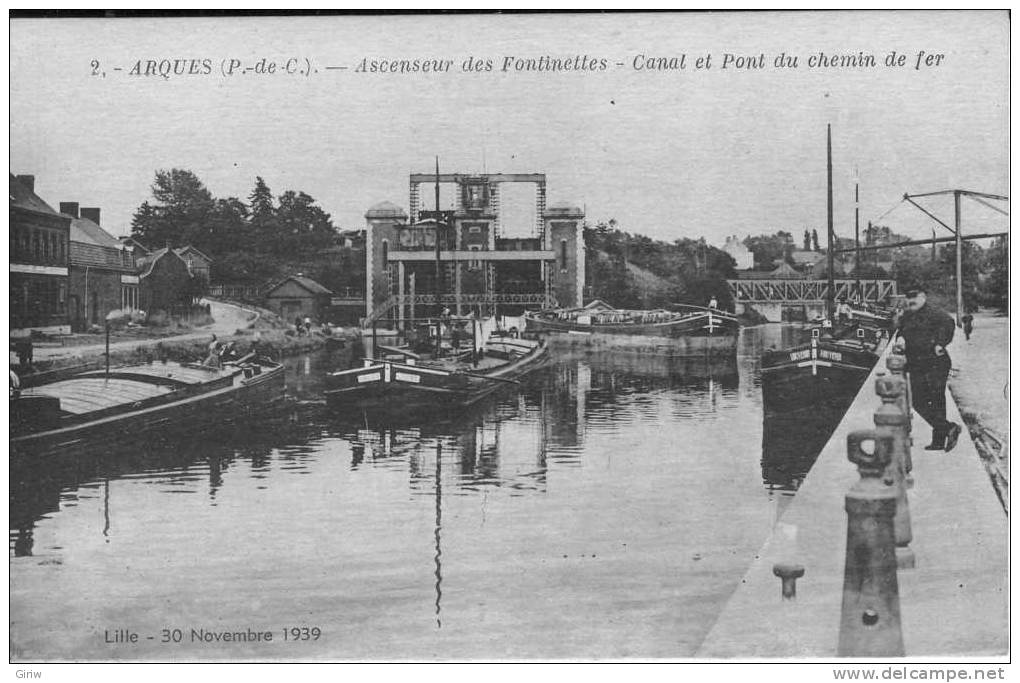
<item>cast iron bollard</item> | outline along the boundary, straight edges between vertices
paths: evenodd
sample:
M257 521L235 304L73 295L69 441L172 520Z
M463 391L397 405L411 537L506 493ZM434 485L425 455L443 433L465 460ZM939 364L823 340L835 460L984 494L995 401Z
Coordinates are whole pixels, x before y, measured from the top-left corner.
M782 582L782 594L783 600L795 600L796 596L796 580L804 575L805 571L804 566L797 564L784 562L774 563L773 570L774 575L781 578Z
M896 345L890 355L886 360L886 365L893 376L901 377L904 381L905 390L898 401L907 417L906 429L907 433L907 445L905 463L906 480L908 488L912 488L913 484L911 448L912 444L912 420L913 414L910 389L909 376L906 371L907 362L903 352L903 345Z
M875 391L881 398L882 404L875 412L873 418L876 428L875 433L880 437L889 436L892 440L892 449L884 477L884 484L895 486L897 503L894 525L897 566L901 569L911 569L915 567L914 553L909 547L912 537L910 510L906 489L906 456L908 452L907 418L902 409L900 401L905 391L904 380L900 377L879 375L875 384Z
M857 465L861 479L852 486L845 498L845 507L848 514L847 541L842 609L837 655L841 657L873 657L904 656L904 648L901 628L893 520L896 507L896 489L882 481L885 470L891 459L892 437L876 435L875 430L859 430L847 436L848 458ZM874 453L869 453L861 447L865 441L874 441Z

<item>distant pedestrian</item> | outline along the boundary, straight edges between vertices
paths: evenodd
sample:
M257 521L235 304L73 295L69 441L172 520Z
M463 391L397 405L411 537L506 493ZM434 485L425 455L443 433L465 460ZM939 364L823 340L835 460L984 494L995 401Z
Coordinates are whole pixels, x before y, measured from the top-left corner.
M955 323L948 315L927 303L925 289L918 287L907 292L906 299L907 309L901 321L899 332L904 341L913 407L933 429L932 441L924 450L943 450L949 453L955 446L962 431L959 425L946 419L946 386L951 365L951 360L946 348L953 339Z
M973 328L973 316L968 313L962 317L963 329L965 334L965 338L969 341Z
M310 335L312 326L312 321L307 315L304 319L304 324L305 334Z
M24 370L30 368L33 362L33 344L30 336L19 340L15 344L15 350L18 357L20 369Z
M220 363L220 344L215 334L213 334L210 342L207 347L207 355L202 364L207 366L218 367Z
M713 295L710 299L708 306L711 309L717 309L718 307L718 303L717 298Z

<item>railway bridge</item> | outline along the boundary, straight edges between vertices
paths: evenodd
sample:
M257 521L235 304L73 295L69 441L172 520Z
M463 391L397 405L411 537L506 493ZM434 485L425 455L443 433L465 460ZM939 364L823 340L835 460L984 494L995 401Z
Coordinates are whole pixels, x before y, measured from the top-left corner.
M726 280L738 314L744 312L748 305L771 321L778 322L787 319L809 319L823 314L829 291L828 280L806 279L775 278L771 279L738 279ZM898 293L895 280L834 279L833 299L837 301L844 298L848 301L858 301L862 303L886 303Z

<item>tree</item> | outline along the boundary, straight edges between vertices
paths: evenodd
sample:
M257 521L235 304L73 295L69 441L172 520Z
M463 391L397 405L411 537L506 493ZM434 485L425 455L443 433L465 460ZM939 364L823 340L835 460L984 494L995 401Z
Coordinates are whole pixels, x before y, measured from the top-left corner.
M254 188L248 198L250 207L250 222L252 230L252 235L258 248L267 248L272 250L275 246L277 225L272 193L261 176L257 176Z
M791 255L794 249L794 242L792 234L784 231L778 231L770 236L764 234L745 238L744 245L753 253L756 266L764 270L769 270L773 268L776 261L782 261L791 262Z
M253 221L266 220L271 220L275 212L272 193L261 176L257 176L255 186L252 192L249 196L250 213Z
M146 200L132 218L132 235L148 247L158 249L165 246L178 247L192 244L203 251L209 247L208 224L216 206L211 194L193 172L181 169L157 170L151 190L155 201L152 205Z
M316 205L314 198L303 192L288 191L279 196L279 205L276 213L277 241L282 253L287 255L310 254L318 253L323 249L332 245L337 235L329 214Z
M996 239L988 251L986 265L988 272L988 276L982 286L981 293L981 300L984 305L996 307L1004 311L1008 311L1009 265L1008 239L1004 236Z
M240 248L253 245L253 237L248 218L248 207L234 196L226 199L216 199L213 212L207 225L208 231L208 254L222 254Z

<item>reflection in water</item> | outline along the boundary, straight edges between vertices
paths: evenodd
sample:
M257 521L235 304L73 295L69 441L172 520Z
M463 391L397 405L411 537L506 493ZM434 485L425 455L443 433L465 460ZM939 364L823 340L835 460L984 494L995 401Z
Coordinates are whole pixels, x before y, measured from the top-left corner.
M330 636L300 654L342 658L542 656L686 656L692 653L768 533L775 509L769 489L787 474L758 459L762 410L751 356L698 360L658 357L588 355L563 358L461 415L422 423L367 422L364 415L340 414L323 405L318 379L339 363L326 352L295 360L288 365L288 390L297 401L281 419L166 441L156 439L147 447L46 465L11 462L10 529L15 642L47 642L47 655L87 658L127 656L82 641L35 638L59 619L123 622L133 628L152 628L144 619L171 609L179 622L259 626L266 617L329 627ZM200 658L239 652L181 648L179 655ZM157 658L166 654L144 646L131 656ZM64 562L60 575L48 571L50 560Z
M436 479L435 492L435 575L436 579L435 588L435 609L437 628L441 628L440 607L442 592L441 587L442 579L441 556L442 500L442 483L441 478L442 456L442 442L436 442L436 466L435 475Z
M764 413L762 445L762 479L768 487L781 491L796 491L813 465L819 453L832 434L842 415L820 411L804 411L787 415L779 413Z

